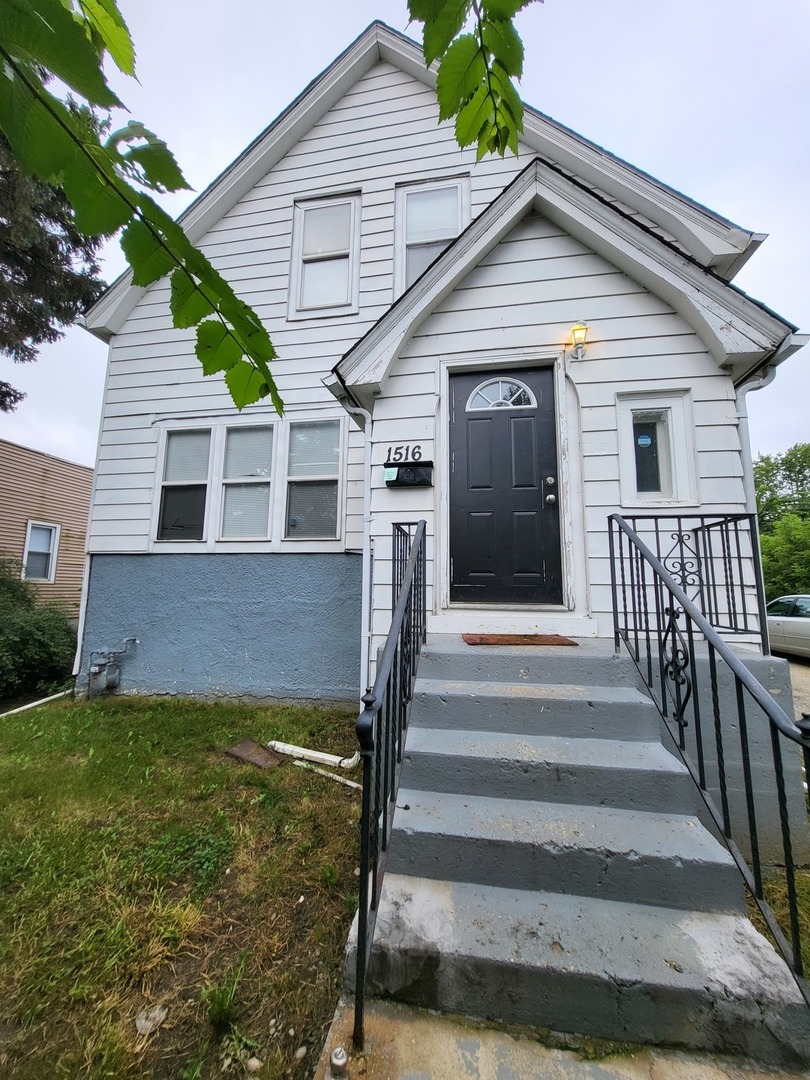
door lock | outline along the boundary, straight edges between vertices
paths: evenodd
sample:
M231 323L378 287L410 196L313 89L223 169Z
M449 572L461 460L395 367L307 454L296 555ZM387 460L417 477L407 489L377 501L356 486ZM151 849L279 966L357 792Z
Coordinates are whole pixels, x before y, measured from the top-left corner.
M545 483L550 486L553 486L556 482L554 477L552 476L547 476L545 479Z

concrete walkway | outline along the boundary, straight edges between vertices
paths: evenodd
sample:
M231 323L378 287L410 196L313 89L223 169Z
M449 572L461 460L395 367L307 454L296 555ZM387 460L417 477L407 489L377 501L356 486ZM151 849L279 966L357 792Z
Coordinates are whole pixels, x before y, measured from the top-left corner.
M810 1077L805 1068L792 1072L770 1068L740 1059L647 1048L599 1057L591 1043L586 1057L575 1050L549 1048L526 1036L515 1035L406 1006L376 1001L369 1002L366 1012L366 1052L358 1053L352 1049L353 1001L345 999L339 1003L314 1080L330 1080L329 1057L335 1046L349 1051L348 1080L538 1080L771 1080L788 1077Z

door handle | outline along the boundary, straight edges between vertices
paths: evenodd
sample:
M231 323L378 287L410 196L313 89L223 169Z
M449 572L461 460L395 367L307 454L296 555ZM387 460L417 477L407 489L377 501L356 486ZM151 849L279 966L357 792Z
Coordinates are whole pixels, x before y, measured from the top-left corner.
M549 494L545 496L545 502L550 505L556 504L556 496L553 494Z

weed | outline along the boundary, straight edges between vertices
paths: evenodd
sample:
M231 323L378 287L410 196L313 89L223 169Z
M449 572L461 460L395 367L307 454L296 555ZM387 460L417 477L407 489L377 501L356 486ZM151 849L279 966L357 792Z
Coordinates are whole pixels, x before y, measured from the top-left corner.
M245 953L240 958L239 962L231 971L225 981L207 986L200 992L200 1000L207 1005L208 1019L215 1037L220 1040L235 1026L234 1000L245 967Z

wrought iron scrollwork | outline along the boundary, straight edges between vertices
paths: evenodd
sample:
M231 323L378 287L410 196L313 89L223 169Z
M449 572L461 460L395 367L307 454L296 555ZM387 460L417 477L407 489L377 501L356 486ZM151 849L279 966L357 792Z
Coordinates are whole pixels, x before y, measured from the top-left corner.
M692 600L700 594L702 585L701 563L700 554L697 548L696 537L693 530L680 530L669 533L674 544L667 553L662 553L661 562Z
M667 685L675 708L674 719L681 728L688 726L688 722L685 717L685 711L692 694L692 684L688 673L690 658L688 645L678 623L678 619L683 613L682 608L666 607L664 611L666 622L661 645L665 673L668 681Z

